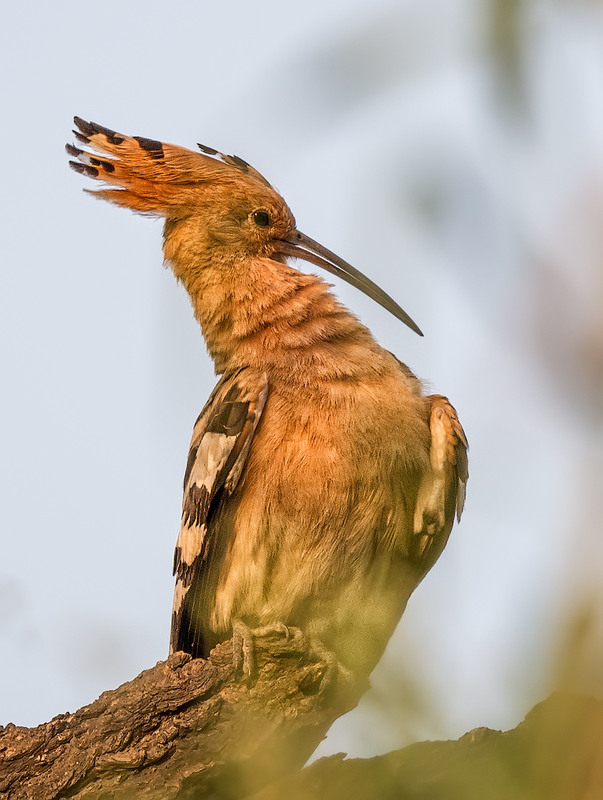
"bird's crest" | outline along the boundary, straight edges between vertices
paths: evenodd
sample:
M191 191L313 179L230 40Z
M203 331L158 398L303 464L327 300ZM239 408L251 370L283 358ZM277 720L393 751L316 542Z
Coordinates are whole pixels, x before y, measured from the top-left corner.
M104 199L139 212L163 216L178 215L178 208L190 208L199 196L199 189L218 182L222 185L231 183L240 189L242 182L248 188L264 187L274 191L266 179L245 161L237 156L224 154L204 145L198 145L202 152L198 153L185 148L138 136L127 136L95 123L86 121L76 116L74 120L77 130L73 131L77 141L95 152L70 144L65 145L67 152L74 160L68 162L75 171L103 182L110 187L90 192Z

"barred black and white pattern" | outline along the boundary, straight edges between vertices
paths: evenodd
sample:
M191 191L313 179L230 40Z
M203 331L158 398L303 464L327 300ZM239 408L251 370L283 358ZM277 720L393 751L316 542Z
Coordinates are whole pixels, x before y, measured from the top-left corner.
M183 650L197 656L207 655L205 632L210 597L217 579L215 565L226 544L225 526L221 524L219 538L216 523L223 515L227 501L237 487L244 469L251 444L268 395L268 380L266 375L243 369L224 375L215 388L194 427L185 475L181 527L174 555L174 573L176 577L170 647L171 652Z

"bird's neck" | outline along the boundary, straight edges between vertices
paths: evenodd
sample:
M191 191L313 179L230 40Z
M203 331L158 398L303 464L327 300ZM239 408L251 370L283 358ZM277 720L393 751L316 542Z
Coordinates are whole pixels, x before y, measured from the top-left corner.
M366 349L374 350L375 358L382 352L367 329L335 299L327 284L320 278L302 273L285 264L268 259L258 259L241 265L240 269L218 270L206 268L181 277L191 297L196 317L200 323L207 346L218 373L249 366L262 369L274 376L281 374L294 384L296 376L303 382L361 377L366 368Z

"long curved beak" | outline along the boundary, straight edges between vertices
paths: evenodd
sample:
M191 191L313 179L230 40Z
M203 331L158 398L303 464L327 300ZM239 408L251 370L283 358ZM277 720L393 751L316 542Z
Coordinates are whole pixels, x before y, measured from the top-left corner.
M338 256L309 237L296 230L286 239L279 240L277 244L277 252L285 256L302 259L324 269L341 278L367 295L400 320L419 335L423 336L422 331L405 311L386 293L377 285L363 274Z

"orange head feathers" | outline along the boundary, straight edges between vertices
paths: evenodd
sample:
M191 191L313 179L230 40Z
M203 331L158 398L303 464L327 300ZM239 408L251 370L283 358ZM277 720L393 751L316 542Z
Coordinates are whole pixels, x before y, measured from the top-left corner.
M288 256L303 259L340 277L369 296L420 335L420 329L390 296L348 263L297 230L294 217L283 199L261 174L239 157L226 155L199 144L200 153L147 138L126 136L75 116L75 139L100 155L70 144L66 145L73 169L86 176L103 182L107 187L91 192L101 198L141 213L165 217L165 254L181 279L176 263L183 247L187 248L186 259L195 261L200 267L211 260L233 266L252 258L266 258L282 264ZM169 238L176 229L187 230L185 236Z

